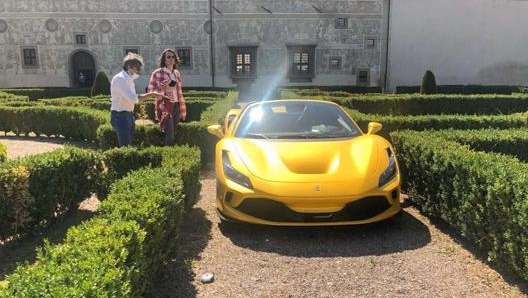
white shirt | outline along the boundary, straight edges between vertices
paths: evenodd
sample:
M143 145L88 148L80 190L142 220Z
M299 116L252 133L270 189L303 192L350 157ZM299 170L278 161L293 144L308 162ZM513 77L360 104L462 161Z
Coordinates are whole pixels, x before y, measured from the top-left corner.
M116 111L126 111L133 112L135 103L136 105L139 101L139 97L135 90L135 86L134 81L130 75L124 70L112 77L111 86L111 110Z

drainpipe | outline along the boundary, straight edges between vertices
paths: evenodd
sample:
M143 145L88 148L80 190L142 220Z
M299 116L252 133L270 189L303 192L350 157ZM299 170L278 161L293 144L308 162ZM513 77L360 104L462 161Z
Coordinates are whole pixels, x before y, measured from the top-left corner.
M386 29L387 35L386 43L385 60L384 82L383 92L387 91L388 76L389 66L389 52L390 32L390 23L391 19L390 17L391 13L390 6L391 1L387 0L387 25Z
M214 50L215 50L214 44L213 19L213 0L209 0L209 20L210 40L210 55L211 75L212 81L211 81L213 89L215 86L215 54Z

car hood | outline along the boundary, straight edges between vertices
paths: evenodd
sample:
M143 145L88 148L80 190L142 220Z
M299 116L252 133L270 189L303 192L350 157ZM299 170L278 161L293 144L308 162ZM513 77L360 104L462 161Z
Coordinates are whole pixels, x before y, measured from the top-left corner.
M379 177L380 172L380 159L384 150L375 136L364 135L353 139L341 140L309 141L311 142L293 140L289 141L242 139L233 139L233 148L241 159L251 174L263 180L281 182L332 182L356 180L362 180L374 176ZM385 159L388 154L384 153Z

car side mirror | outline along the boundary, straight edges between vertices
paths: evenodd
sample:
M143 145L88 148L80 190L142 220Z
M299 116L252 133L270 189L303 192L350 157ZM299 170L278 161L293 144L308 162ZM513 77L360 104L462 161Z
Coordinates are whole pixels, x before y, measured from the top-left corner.
M222 128L222 125L216 124L218 125L212 125L208 126L207 131L211 134L216 136L221 139L222 137L223 139L224 135Z
M379 131L382 129L382 124L381 124L377 122L369 122L368 127L368 131L367 133L368 135L377 133Z

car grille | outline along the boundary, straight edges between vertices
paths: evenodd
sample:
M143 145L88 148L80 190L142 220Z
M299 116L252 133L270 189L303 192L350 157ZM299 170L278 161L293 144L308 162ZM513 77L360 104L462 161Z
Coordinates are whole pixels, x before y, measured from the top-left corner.
M276 222L330 222L353 221L365 220L373 217L389 209L391 206L385 197L377 196L364 198L348 203L344 208L339 211L330 213L301 213L292 210L280 202L265 198L252 198L244 200L236 209L251 216L264 220Z

